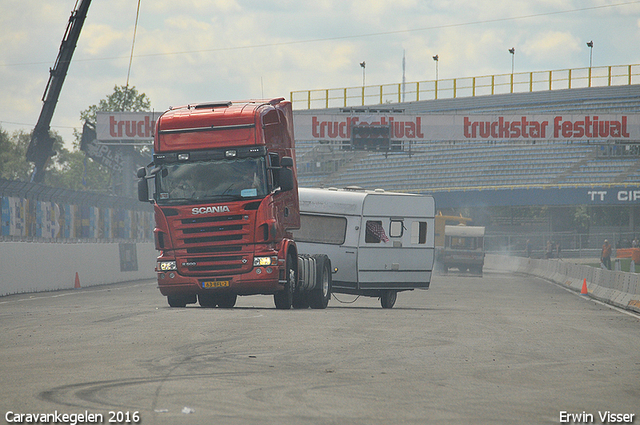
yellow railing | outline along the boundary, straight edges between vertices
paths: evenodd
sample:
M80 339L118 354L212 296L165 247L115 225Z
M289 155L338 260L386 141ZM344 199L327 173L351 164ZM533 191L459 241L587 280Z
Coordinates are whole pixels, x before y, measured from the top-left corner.
M539 91L591 87L630 85L640 76L640 65L630 65L608 66L545 71L540 71L438 80L368 86L292 91L289 95L295 109L318 109L336 107L346 107L441 99Z

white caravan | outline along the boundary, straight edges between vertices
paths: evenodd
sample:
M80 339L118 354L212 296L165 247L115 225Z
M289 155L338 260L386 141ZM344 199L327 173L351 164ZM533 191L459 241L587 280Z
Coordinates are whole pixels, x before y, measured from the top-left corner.
M435 204L432 196L386 192L381 190L367 191L360 189L319 189L299 188L301 228L293 232L300 254L321 252L330 258L334 272L332 283L332 292L376 297L380 297L383 308L393 308L398 292L416 289L428 289L433 269L435 228L434 224Z

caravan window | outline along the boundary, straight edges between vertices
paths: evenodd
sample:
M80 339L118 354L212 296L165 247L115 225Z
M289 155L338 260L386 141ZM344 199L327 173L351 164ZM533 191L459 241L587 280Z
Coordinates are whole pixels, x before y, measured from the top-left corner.
M390 227L389 231L390 237L402 237L403 233L404 226L402 220L392 219L390 223Z
M411 244L425 244L427 237L427 222L422 222L414 221L412 222L411 239Z
M345 217L324 216L308 214L300 214L300 229L294 231L294 238L300 242L321 243L338 245L342 245L345 241L346 234L347 220Z
M365 243L373 243L388 242L389 240L385 233L384 228L381 221L367 221L366 224Z

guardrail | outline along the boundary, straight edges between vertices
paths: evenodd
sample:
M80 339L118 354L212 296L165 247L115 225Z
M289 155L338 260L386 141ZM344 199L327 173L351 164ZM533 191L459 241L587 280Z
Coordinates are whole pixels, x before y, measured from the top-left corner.
M292 91L290 96L294 109L318 109L336 107L344 107L443 99L447 98L470 97L489 95L591 87L630 85L640 76L640 65L623 65L526 72L437 80L341 88Z
M497 255L487 255L485 262L485 267L512 272L526 274L540 277L580 293L584 295L621 308L640 313L640 274L617 271L612 271L564 261L552 260L540 260Z

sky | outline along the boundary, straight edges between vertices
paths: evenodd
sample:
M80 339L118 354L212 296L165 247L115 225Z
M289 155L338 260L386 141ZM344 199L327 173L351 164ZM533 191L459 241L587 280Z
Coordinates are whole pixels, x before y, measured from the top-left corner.
M277 0L141 0L129 84L148 96L155 111L195 102L256 98L289 97L291 91L362 86L363 73L360 63L366 61L366 85L397 84L403 80L402 59L406 57L405 78L407 82L435 80L434 55L438 54L438 79L446 79L511 73L512 60L516 72L525 72L588 67L591 53L594 66L640 64L640 0ZM41 98L76 0L0 0L0 128L11 133L18 130L32 131L42 108ZM51 125L71 147L73 128L81 129L80 112L112 93L115 85L126 85L136 19L137 0L93 0L91 4ZM585 44L593 40L592 52ZM507 49L516 48L514 57Z

